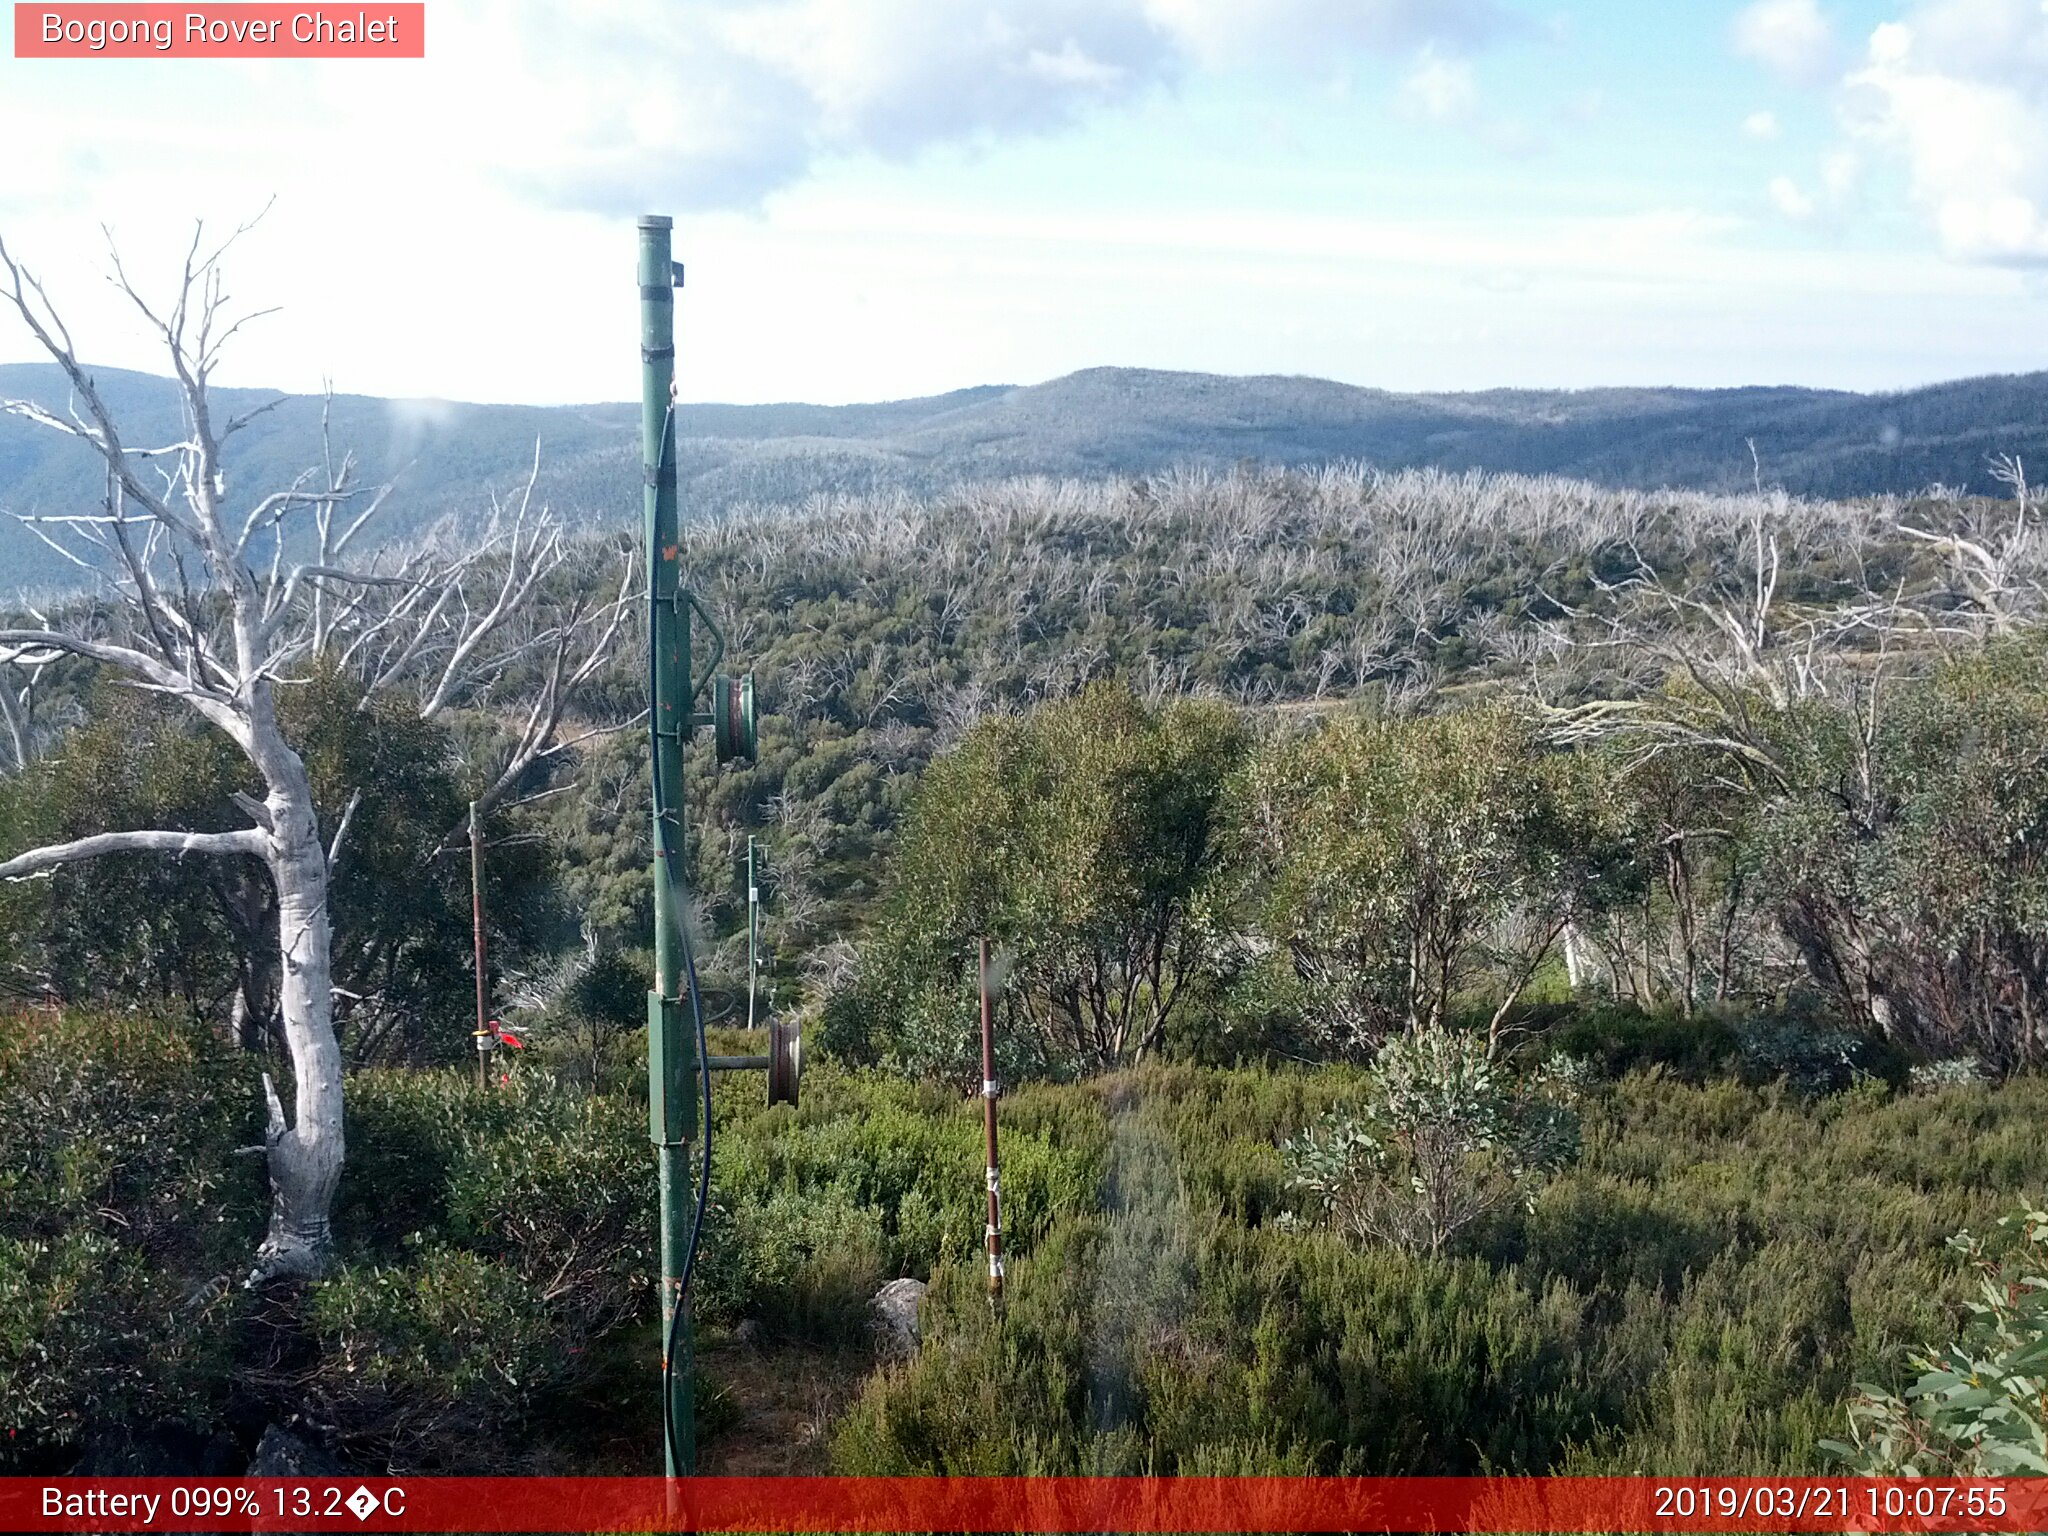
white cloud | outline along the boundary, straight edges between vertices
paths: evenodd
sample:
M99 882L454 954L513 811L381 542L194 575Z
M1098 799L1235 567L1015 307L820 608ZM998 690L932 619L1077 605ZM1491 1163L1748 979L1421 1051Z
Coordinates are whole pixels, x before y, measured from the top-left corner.
M1780 124L1775 114L1768 110L1758 110L1745 118L1742 125L1743 134L1752 140L1765 141L1775 140L1780 134Z
M1428 47L1422 48L1402 77L1396 92L1396 104L1404 114L1420 121L1470 132L1495 153L1513 159L1529 158L1549 148L1546 135L1519 118L1483 111L1480 89L1470 60ZM1598 111L1597 101L1587 110Z
M1095 106L1173 78L1185 63L1175 44L1131 4L1099 4L1084 0L1004 0L968 7L946 0L783 0L754 6L700 5L700 9L645 11L644 31L650 42L675 30L678 18L698 13L730 53L725 69L743 77L758 70L796 90L787 111L816 147L903 156L936 142L1059 127Z
M1028 73L1055 86L1092 88L1106 93L1120 85L1128 73L1124 66L1096 60L1082 50L1072 37L1067 37L1057 51L1034 50L1025 60Z
M127 161L164 151L183 123L208 126L192 147L208 169L267 188L303 180L306 167L383 165L425 177L420 146L430 146L440 184L488 184L541 208L618 215L653 207L752 210L825 164L864 157L905 162L936 146L974 146L1061 130L1175 87L1196 74L1280 74L1283 88L1328 82L1370 55L1405 59L1426 51L1454 75L1464 55L1519 27L1502 0L922 0L699 0L653 7L642 1L435 0L430 67L393 66L367 90L361 65L320 63L250 66L196 111L159 65L149 77L121 61L13 67L29 99L15 104L16 77L0 85L0 120L18 103L31 124L76 121L65 98L87 89L104 105L64 135L100 145L131 135L140 147ZM101 181L48 149L0 188L0 205L50 207L60 196L101 193ZM302 167L283 179L249 169L287 158Z
M1736 51L1761 63L1786 80L1802 84L1818 84L1827 78L1836 63L1836 44L1832 25L1815 0L1755 0L1735 18L1733 38Z
M1516 15L1497 0L1140 0L1138 8L1204 68L1237 67L1251 58L1282 58L1330 63L1333 55L1360 50L1395 52L1435 45L1457 50L1470 49L1523 27ZM1129 0L1101 0L1105 9L1117 9Z
M1403 79L1399 89L1399 99L1407 111L1433 122L1446 123L1470 118L1478 106L1478 91L1471 64L1467 60L1440 56L1433 50L1425 49Z
M1872 33L1865 63L1846 79L1842 114L1859 143L1904 165L1913 199L1931 221L1946 254L1960 260L2048 266L2048 8L2034 0L1924 0Z
M1806 185L1788 175L1775 176L1766 189L1771 204L1778 213L1787 219L1803 222L1821 215L1830 226L1838 226L1857 197L1863 171L1863 159L1852 149L1836 148L1821 156L1817 169L1817 190L1809 192Z
M1852 149L1836 149L1825 155L1821 163L1821 182L1830 203L1839 209L1855 195L1861 180L1863 169L1862 157Z
M1283 70L1326 75L1362 52L1440 54L1453 92L1459 56L1514 27L1498 0L980 0L694 0L687 6L648 7L642 0L591 0L573 7L511 6L479 0L437 0L435 89L395 103L389 92L365 102L353 78L329 84L332 108L401 144L480 142L487 170L551 206L615 214L647 206L746 207L801 180L821 158L867 154L903 161L931 147L1062 130L1103 108L1133 102L1199 71Z
M1781 175L1771 181L1767 190L1772 205L1785 217L1797 221L1809 220L1816 211L1814 201L1790 177Z

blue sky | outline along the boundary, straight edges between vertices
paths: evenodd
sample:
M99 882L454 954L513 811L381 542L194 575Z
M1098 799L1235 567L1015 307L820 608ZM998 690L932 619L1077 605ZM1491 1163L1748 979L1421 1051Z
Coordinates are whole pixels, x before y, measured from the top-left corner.
M277 199L234 256L237 294L283 307L231 355L230 381L408 396L552 402L631 395L631 214L672 211L691 276L682 309L684 390L696 399L853 401L1040 379L1096 364L1315 374L1391 389L1778 383L1876 389L2048 365L2048 11L2045 0L1122 0L698 0L698 4L429 0L429 58L420 62L0 61L0 238L45 272L96 357L148 366L147 339L105 290L102 222L140 273L162 272L196 214L224 227ZM0 361L30 355L19 334L0 325Z

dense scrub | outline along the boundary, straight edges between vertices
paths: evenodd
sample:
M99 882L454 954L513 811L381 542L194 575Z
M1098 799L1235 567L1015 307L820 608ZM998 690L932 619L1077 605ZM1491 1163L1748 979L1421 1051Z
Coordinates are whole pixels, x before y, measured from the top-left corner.
M751 829L766 843L769 980L818 1024L802 1109L760 1110L755 1082L720 1083L711 1227L694 1299L706 1329L858 1352L876 1285L901 1274L935 1282L923 1351L881 1369L832 1437L843 1470L1802 1470L1844 1426L1855 1381L1897 1383L1902 1348L1954 1338L1968 1276L1941 1244L2039 1193L2048 993L2048 720L2035 546L1979 503L1866 506L1610 493L1565 483L1328 471L986 488L922 504L877 499L696 527L690 558L769 702L759 764L689 779L702 969L715 1022L745 1007L737 858ZM629 1470L652 1444L653 1189L636 1061L645 966L646 795L638 740L599 735L532 775L532 801L489 829L496 999L533 1045L488 1089L440 1065L469 1053L466 861L452 838L490 711L424 732L400 710L366 718L345 675L293 693L292 720L331 825L362 786L361 853L335 888L350 1143L332 1271L304 1287L241 1288L261 1214L259 1066L282 1067L261 1025L275 978L258 964L267 892L233 867L109 866L0 890L0 977L55 1004L0 1019L0 1394L6 1466L57 1468L104 1426L181 1420L239 1438L290 1416L365 1466ZM247 788L195 736L74 668L51 670L0 802L8 846L144 821L203 831ZM1387 1041L1454 1043L1492 1118L1441 1138L1437 1167L1486 1186L1468 1218L1412 1221L1388 1204L1426 1159L1386 1095ZM974 941L997 941L1011 1306L1000 1321L981 1302L979 1071L971 1037ZM1539 1070L1573 1082L1569 1121L1531 1114ZM1971 584L1957 549L1999 549L2005 586ZM625 657L599 686L632 700L640 663Z
M1333 468L1170 473L1124 482L1009 481L931 496L843 498L692 523L684 540L693 582L732 628L733 656L758 674L764 711L758 764L688 776L704 977L722 1019L743 976L741 856L749 833L763 842L766 929L784 999L818 1005L845 985L925 770L984 720L1070 697L1091 682L1119 679L1150 706L1190 694L1244 706L1251 725L1354 712L1428 715L1488 693L1534 693L1553 703L1652 695L1712 647L1755 583L1750 543L1768 537L1774 573L1766 635L1779 666L1807 657L1805 626L1894 594L1951 630L1982 624L1982 586L1956 552L1967 544L1996 556L2012 602L2033 589L2040 557L2008 505L1948 496L1854 504L1619 491L1564 480ZM464 981L445 933L463 923L464 859L450 836L492 724L486 707L447 732L354 729L353 701L332 681L305 693L290 729L309 748L324 825L362 788L357 863L337 897L338 1010L357 1060L446 1061L465 1037L447 1024ZM143 990L207 1015L240 990L260 1016L269 986L254 942L265 921L262 881L123 868L104 876L66 870L41 889L0 893L20 918L0 940L0 984L92 1002L114 963ZM604 945L643 944L648 931L645 745L631 732L593 737L537 770L522 791L547 797L489 827L493 954L537 974L583 925ZM93 693L89 665L50 667L23 699L29 753L55 759L0 793L0 841L10 848L149 815L200 828L235 815L221 771L148 711L115 711ZM1629 832L1641 848L1670 848L1655 881L1726 886L1725 803L1700 794L1698 772L1665 786L1646 772ZM593 538L547 595L552 615L589 603L611 577L611 540ZM628 717L644 686L644 656L621 654L589 687L594 717ZM1677 989L1716 990L1720 958L1705 929L1645 966L1682 969ZM134 934L104 932L108 889L175 888ZM1868 614L1825 635L1821 656L1869 662ZM1645 571L1703 608L1621 601ZM95 745L112 797L62 766ZM1584 942L1641 956L1637 935L1588 931ZM1892 652L1910 671L1931 651L1926 630ZM501 688L515 689L538 656L511 661ZM1921 991L1940 979L1923 971L1899 983Z
M1149 1067L1076 1084L1024 1086L1003 1102L1009 1309L991 1319L981 1278L979 1101L948 1091L823 1066L799 1110L761 1108L746 1084L720 1089L715 1228L696 1295L700 1324L713 1332L748 1321L767 1338L860 1344L873 1286L897 1273L933 1278L923 1351L878 1373L833 1434L835 1465L848 1472L1058 1470L1791 1470L1817 1467L1819 1439L1842 1434L1856 1381L1902 1384L1902 1349L1953 1337L1973 1277L1943 1245L1960 1228L1980 1230L2048 1177L2039 1079L1902 1094L1878 1079L1813 1099L1785 1085L1636 1068L1584 1091L1581 1154L1524 1207L1504 1206L1437 1256L1347 1243L1288 1182L1282 1144L1331 1108L1360 1102L1364 1071ZM245 1067L198 1036L128 1021L15 1017L0 1055L1 1395L11 1468L58 1468L96 1428L175 1419L249 1438L269 1417L297 1413L363 1466L631 1470L659 1432L651 1410L651 1195L643 1107L527 1073L485 1092L454 1072L358 1073L352 1085L359 1158L340 1216L345 1262L304 1293L245 1293L232 1283L260 1213L260 1177L230 1152L255 1124Z
M972 1010L977 938L998 945L1005 1070L1062 1078L1140 1060L1170 1045L1193 1059L1370 1059L1390 1037L1470 1021L1495 1049L1530 1025L1544 996L1579 1006L1611 999L1699 1018L1696 1051L1734 1019L1733 1049L1816 1087L1871 1065L1872 1051L2025 1071L2048 1051L2048 665L2030 637L1904 675L1773 697L1773 674L1718 681L1704 706L1682 678L1607 735L1560 747L1583 713L1497 699L1412 716L1341 710L1330 721L1251 725L1216 706L1181 702L1149 710L1123 686L1104 682L1022 717L982 722L925 776L856 974L827 1004L824 1039L846 1057L964 1083L978 1076L956 1021Z
M227 1277L261 1229L264 1193L260 1172L231 1153L256 1130L253 1063L193 1026L132 1015L35 1013L0 1017L0 1430L0 1468L43 1447L75 1441L89 1428L152 1419L197 1427L207 1422L227 1369L239 1301Z
M940 1270L933 1335L916 1361L877 1376L837 1433L840 1466L850 1472L1655 1472L1822 1471L1818 1439L1843 1431L1843 1404L1860 1380L1898 1380L1905 1345L1948 1336L1975 1281L1943 1248L1952 1231L1986 1225L2048 1174L2048 1155L2032 1123L2048 1103L2039 1082L1901 1098L1876 1084L1811 1103L1778 1086L1688 1085L1659 1072L1632 1075L1596 1093L1587 1109L1583 1160L1546 1187L1531 1211L1510 1210L1453 1256L1358 1246L1277 1220L1288 1207L1275 1140L1348 1091L1345 1072L1272 1073L1153 1069L1059 1094L1090 1099L1110 1129L1104 1208L1062 1225L1011 1271L1007 1314L991 1318L973 1264Z

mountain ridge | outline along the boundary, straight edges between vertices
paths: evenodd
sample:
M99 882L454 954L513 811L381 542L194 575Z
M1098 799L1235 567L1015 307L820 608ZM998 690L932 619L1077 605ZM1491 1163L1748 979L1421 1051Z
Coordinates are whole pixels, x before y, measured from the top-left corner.
M1993 375L1877 394L1776 385L1402 393L1300 375L1224 375L1097 366L1034 385L983 385L910 399L837 405L688 403L679 407L679 461L686 505L700 515L839 492L938 493L961 483L1019 475L1092 478L1251 461L1296 466L1333 462L1562 475L1625 488L1722 491L1748 488L1754 475L1801 496L1910 494L1936 482L1988 491L1993 454L2048 460L2048 373ZM330 404L335 445L358 451L366 479L396 479L385 536L406 537L443 522L467 523L524 480L540 442L539 492L574 522L637 524L639 501L637 402L525 407L338 394ZM101 484L85 446L14 417L0 416L0 512L29 515L93 509ZM322 397L251 389L217 389L220 409L234 413L283 397L234 441L231 486L253 497L283 485L319 456ZM168 380L122 370L91 370L130 442L165 442L181 434L176 392ZM13 591L75 587L84 577L10 516L0 519L0 587ZM0 364L0 397L26 397L62 409L65 381L49 364Z

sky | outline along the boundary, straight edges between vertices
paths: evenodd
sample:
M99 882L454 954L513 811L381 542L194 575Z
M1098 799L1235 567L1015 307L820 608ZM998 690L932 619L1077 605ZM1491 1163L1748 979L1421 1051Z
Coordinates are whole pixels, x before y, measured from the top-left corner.
M269 314L236 337L220 382L425 399L562 403L636 396L635 215L672 213L688 280L678 308L680 385L685 399L843 403L1042 380L1096 365L1315 375L1392 390L1782 383L1877 391L2048 366L2048 0L564 0L428 0L424 60L0 59L0 239L43 279L90 359L162 371L144 327L107 283L109 237L144 291L165 294L197 219L218 235L263 212L226 259L232 298ZM0 312L0 362L33 358L33 342Z

